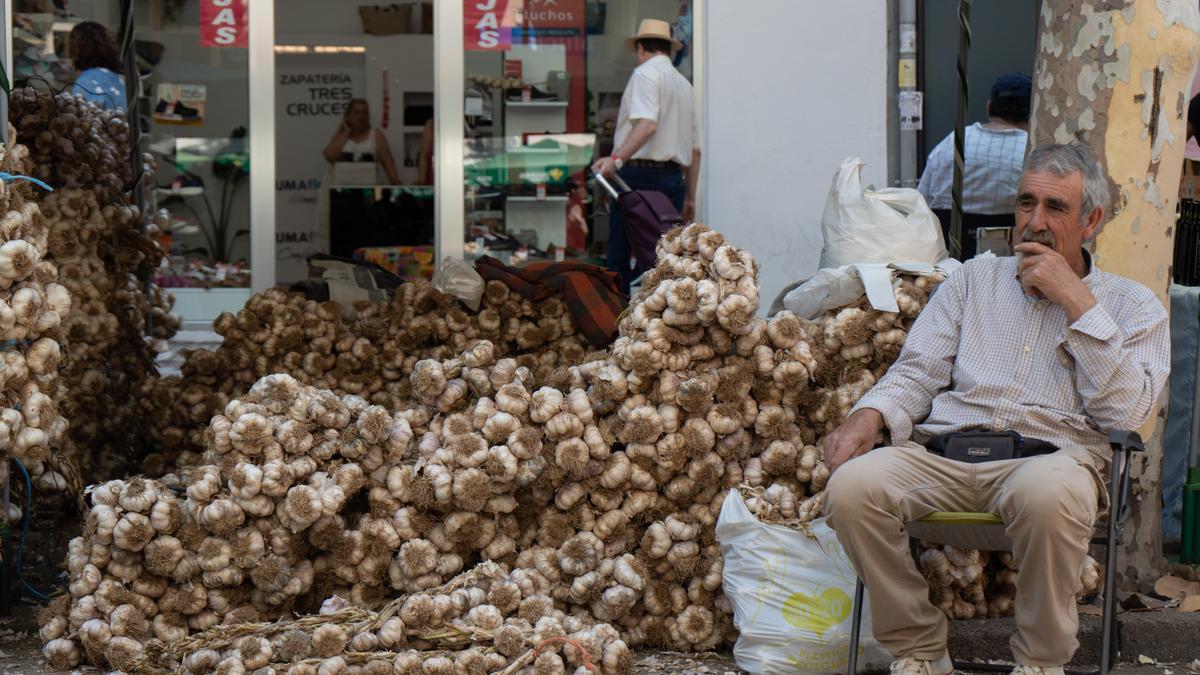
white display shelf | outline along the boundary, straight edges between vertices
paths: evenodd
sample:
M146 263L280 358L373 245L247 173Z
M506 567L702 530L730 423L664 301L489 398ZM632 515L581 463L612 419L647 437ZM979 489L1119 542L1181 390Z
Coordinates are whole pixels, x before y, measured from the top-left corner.
M528 146L521 146L507 151L510 154L565 154L565 150L559 147L549 148L544 148Z
M527 102L521 101L506 101L507 107L522 108L564 108L568 106L568 102L564 101L531 101Z
M235 313L244 307L252 294L249 288L170 288L166 290L176 297L173 312L181 316L184 321L206 322L210 324L223 312Z
M550 203L559 202L565 202L569 200L569 197L561 195L551 195L540 199L535 196L522 196L509 196L506 201L510 202L531 203L546 202Z

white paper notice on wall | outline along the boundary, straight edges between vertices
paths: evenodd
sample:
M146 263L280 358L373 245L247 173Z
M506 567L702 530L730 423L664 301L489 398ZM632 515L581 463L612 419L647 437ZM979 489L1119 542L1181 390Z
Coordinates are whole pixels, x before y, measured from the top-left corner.
M904 131L915 131L923 129L923 91L899 91L899 115L900 129Z
M899 34L899 53L903 54L914 53L917 51L917 38L916 27L914 23L901 23Z

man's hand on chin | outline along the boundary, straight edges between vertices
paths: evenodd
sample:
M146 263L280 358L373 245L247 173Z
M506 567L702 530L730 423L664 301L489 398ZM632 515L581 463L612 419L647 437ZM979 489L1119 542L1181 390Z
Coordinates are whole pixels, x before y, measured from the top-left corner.
M1063 256L1053 249L1035 242L1021 242L1014 250L1022 256L1018 264L1018 278L1026 294L1036 298L1048 300L1063 307L1067 315L1068 323L1073 323L1096 304L1095 298L1084 282Z
M871 450L880 432L884 426L884 421L880 412L870 408L863 408L850 415L839 427L824 438L824 461L831 473L848 461Z

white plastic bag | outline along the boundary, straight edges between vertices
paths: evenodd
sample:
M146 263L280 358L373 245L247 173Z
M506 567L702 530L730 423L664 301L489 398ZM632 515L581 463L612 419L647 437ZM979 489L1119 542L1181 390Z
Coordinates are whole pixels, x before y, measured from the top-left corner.
M899 311L891 281L897 272L921 275L930 275L936 272L948 275L960 267L962 263L952 258L947 258L935 264L898 262L885 265L878 263L866 263L836 268L820 269L816 275L789 290L781 299L781 307L791 311L802 318L813 320L824 312L854 304L865 294L872 307L878 311L893 312Z
M822 221L824 244L820 259L820 268L838 267L858 263L916 262L933 264L947 257L939 222L917 190L904 188L888 188L880 190L865 190L860 175L865 163L856 156L844 160L835 177L825 205Z
M865 292L863 281L849 267L821 269L812 277L790 290L782 299L782 308L791 311L802 318L811 320L828 310L849 305L857 301Z
M485 285L483 278L471 265L458 258L446 257L439 268L432 277L431 284L436 290L459 298L475 312L479 309Z
M716 527L716 536L723 550L723 588L733 607L735 624L740 634L733 650L737 666L749 672L769 674L796 673L844 673L847 667L856 576L832 529L821 518L811 524L812 537L783 526L763 524L750 512L738 491L732 489L724 501ZM859 671L886 669L891 659L871 636L868 602L864 601L864 616L859 647Z

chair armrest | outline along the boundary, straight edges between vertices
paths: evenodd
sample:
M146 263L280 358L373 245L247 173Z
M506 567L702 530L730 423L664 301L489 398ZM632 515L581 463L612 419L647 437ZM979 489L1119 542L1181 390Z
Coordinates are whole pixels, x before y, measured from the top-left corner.
M1144 452L1145 448L1142 440L1137 431L1111 431L1109 434L1109 442L1114 452Z

